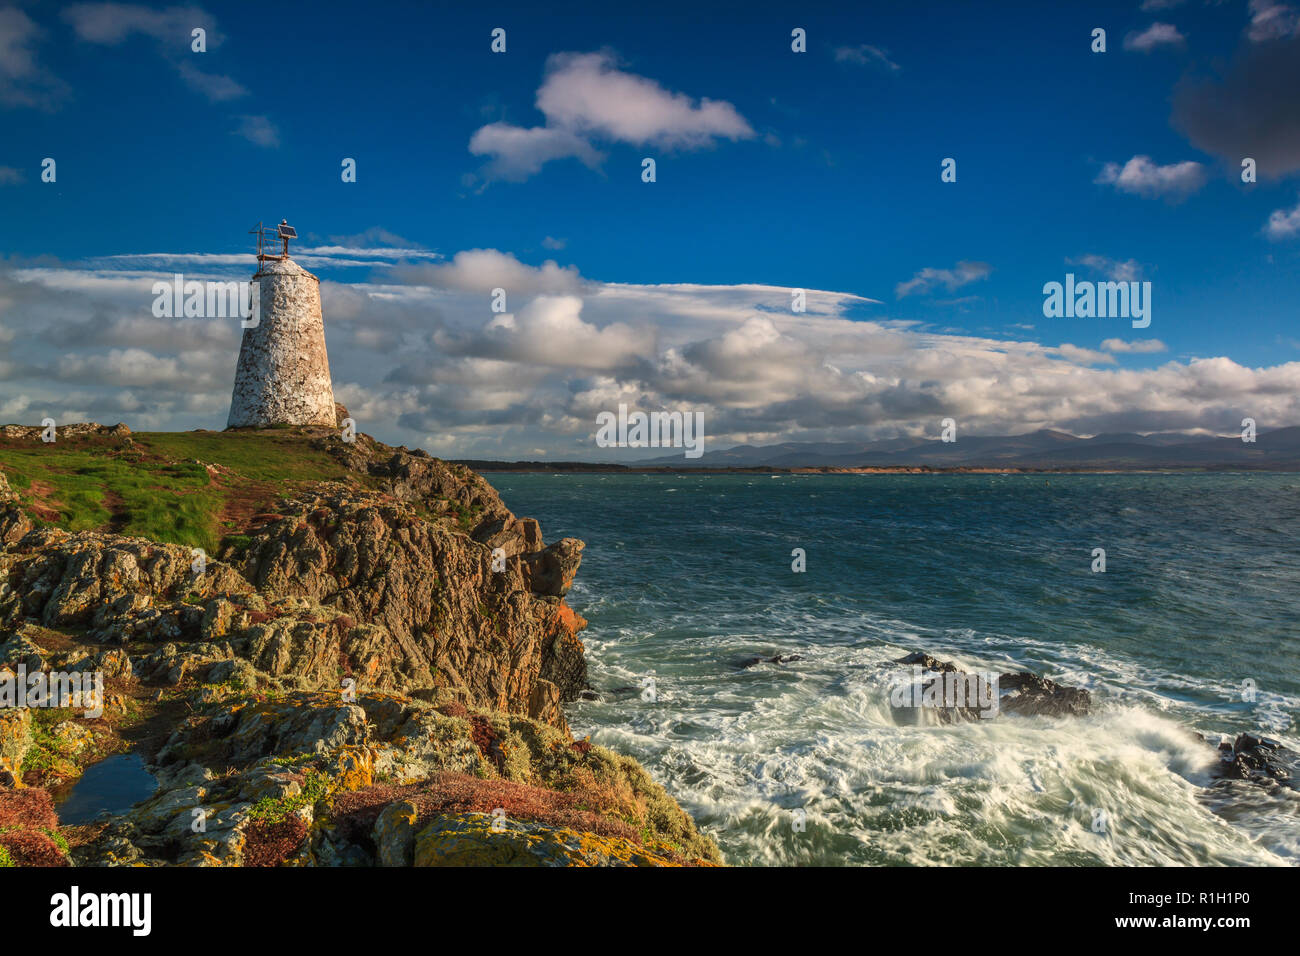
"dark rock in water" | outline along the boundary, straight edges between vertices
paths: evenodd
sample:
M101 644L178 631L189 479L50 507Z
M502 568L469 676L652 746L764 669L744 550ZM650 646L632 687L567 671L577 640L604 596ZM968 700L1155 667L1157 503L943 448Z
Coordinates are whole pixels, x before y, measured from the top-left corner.
M947 672L958 671L957 666L949 662L943 662L927 654L920 652L916 652L894 661L894 663L912 666L919 666L929 671Z
M1045 678L1025 672L1014 674L1004 674L999 677L999 685L1002 695L999 706L1002 710L1023 715L1070 716L1087 716L1090 708L1090 693L1086 690L1064 686Z
M783 656L779 654L769 658L761 657L748 658L738 662L737 666L742 669L746 669L761 663L783 664L805 660L804 656L798 655L787 655Z
M1216 778L1228 780L1244 780L1267 785L1281 783L1294 788L1293 773L1297 768L1297 756L1278 741L1243 732L1232 741L1221 741L1218 745L1220 760L1213 774ZM1197 734L1200 739L1210 742L1205 736Z
M579 693L579 699L581 700L597 702L602 701L603 697L596 691L588 689L589 690L584 690Z
M608 690L600 695L602 700L609 700L617 702L628 700L639 696L642 692L642 688L629 685L625 685Z
M1025 716L1087 716L1090 710L1090 694L1087 690L1061 685L1049 679L1027 672L1001 674L996 678L999 695L998 710ZM914 652L894 661L895 664L917 667L936 675L922 682L922 691L928 690L941 674L961 673L961 669L951 662L942 661L924 652ZM955 706L958 702L954 701L952 706L946 705L932 708L938 715L941 722L949 722L957 718L973 719L984 714L974 706Z

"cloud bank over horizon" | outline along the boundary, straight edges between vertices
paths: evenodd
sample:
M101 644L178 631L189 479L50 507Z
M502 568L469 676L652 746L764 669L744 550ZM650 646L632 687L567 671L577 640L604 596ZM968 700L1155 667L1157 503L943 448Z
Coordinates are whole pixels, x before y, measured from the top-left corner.
M322 299L336 398L348 406L360 429L390 442L419 446L444 457L611 459L619 454L593 445L597 413L618 408L703 411L709 448L806 440L856 440L937 434L941 418L955 417L966 434L1016 434L1051 427L1083 435L1115 431L1232 432L1247 414L1265 428L1300 423L1300 361L1250 369L1224 356L1187 356L1142 367L1123 366L1167 350L1164 343L1098 319L1062 324L1059 345L1018 339L1012 324L1003 338L940 331L923 322L890 318L880 300L836 291L806 290L806 313L791 311L791 288L765 285L637 284L594 280L552 260L533 266L500 249L464 250L446 258L425 249L345 244L314 247L304 258L340 278L322 278ZM187 279L247 279L247 256L156 255L110 256L84 263L7 263L0 270L0 421L125 421L135 429L223 428L240 338L237 320L154 317L152 285L182 271ZM491 311L492 289L506 289L506 312ZM987 266L966 264L954 274L974 280Z

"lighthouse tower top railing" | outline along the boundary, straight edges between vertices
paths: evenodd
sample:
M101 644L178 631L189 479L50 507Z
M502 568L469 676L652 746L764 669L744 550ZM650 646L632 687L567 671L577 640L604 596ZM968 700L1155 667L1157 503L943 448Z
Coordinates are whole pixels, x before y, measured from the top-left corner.
M298 238L296 230L282 219L280 223L273 227L265 227L261 221L249 233L257 235L257 258L259 262L270 260L282 261L289 258L289 240ZM274 242L267 243L268 237L280 240L282 244L281 254L268 253L266 248L274 248Z

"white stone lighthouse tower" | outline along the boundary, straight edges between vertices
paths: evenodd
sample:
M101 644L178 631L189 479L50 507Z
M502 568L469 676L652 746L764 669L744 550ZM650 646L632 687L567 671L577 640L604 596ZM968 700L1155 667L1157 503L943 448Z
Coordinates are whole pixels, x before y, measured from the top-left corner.
M335 426L336 414L326 348L318 278L293 262L288 253L288 240L297 234L282 220L277 235L283 242L282 255L263 253L261 224L256 229L259 238L258 269L253 279L259 287L258 325L244 329L227 427L264 427L278 424Z

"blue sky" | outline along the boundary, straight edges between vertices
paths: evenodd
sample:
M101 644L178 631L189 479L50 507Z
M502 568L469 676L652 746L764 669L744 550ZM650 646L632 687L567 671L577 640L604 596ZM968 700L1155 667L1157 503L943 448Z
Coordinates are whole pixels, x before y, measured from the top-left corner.
M345 5L0 5L0 348L0 419L82 414L154 427L220 427L238 346L237 329L148 329L147 274L247 278L252 224L288 217L321 279L336 388L368 432L457 454L588 456L595 411L616 401L707 410L717 442L929 434L944 411L987 433L1038 427L1231 430L1244 413L1269 426L1300 423L1300 333L1295 326L1300 217L1297 12L1284 2L1135 1L1123 4L867 5L658 4L619 14L602 5ZM1081 279L1134 278L1152 282L1152 325L1137 331L1124 319L1044 319L1042 286L1071 272ZM488 288L511 290L513 325L485 309ZM816 289L807 316L790 317L788 288ZM1240 157L1258 155L1259 182L1241 183ZM190 51L191 28L208 30L208 52ZM357 182L340 181L342 158L357 159ZM957 182L939 181L944 157L957 159ZM807 53L791 52L792 28L807 30ZM492 28L506 29L506 53L490 52ZM42 158L57 160L57 182L41 182ZM641 182L642 158L656 159L657 182ZM1093 28L1107 30L1105 54L1090 51ZM470 149L517 136L505 154ZM99 317L95 335L73 333L90 315ZM575 154L538 163L541 149Z

